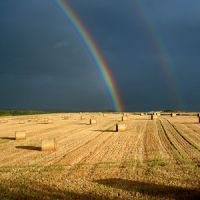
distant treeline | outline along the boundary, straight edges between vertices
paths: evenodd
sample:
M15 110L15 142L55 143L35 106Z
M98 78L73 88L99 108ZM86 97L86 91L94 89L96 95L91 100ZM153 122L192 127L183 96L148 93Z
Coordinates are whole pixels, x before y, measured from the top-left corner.
M179 110L172 110L168 109L170 110L164 110L161 112L171 112L174 113L172 112L178 113L182 113L187 111Z
M25 110L0 110L0 116L12 116L23 115L27 115L42 114L46 114L49 112L39 111Z

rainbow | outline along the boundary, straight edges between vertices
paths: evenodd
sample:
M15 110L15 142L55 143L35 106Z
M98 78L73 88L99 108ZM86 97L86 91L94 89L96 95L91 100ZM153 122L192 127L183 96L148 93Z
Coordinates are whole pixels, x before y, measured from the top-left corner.
M175 103L176 101L176 106L180 107L183 105L183 101L181 97L181 93L180 90L179 85L174 74L173 65L173 64L162 39L161 35L157 29L151 18L146 14L143 1L137 0L135 1L133 1L133 5L136 9L135 10L145 26L147 30L149 37L150 35L150 40L151 40L154 47L157 51L161 57L159 60L160 64L160 68L161 67L166 80L165 80L168 85L168 87L170 87L172 98L173 96Z
M67 19L70 23L79 37L81 41L84 45L86 49L93 61L97 67L104 81L108 88L113 103L116 110L116 111L120 112L124 111L123 105L115 82L113 77L104 59L96 45L88 31L79 18L72 9L69 4L66 0L55 0L60 9L62 10Z

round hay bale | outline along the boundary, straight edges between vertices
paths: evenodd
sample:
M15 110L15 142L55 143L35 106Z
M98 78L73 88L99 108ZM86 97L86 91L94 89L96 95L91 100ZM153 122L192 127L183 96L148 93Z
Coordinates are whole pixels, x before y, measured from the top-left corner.
M98 122L94 119L90 119L90 125L95 124Z
M85 118L85 116L81 116L81 120L84 120Z
M53 121L48 119L44 119L40 122L43 124L52 124L53 122Z
M24 131L19 131L15 132L15 139L18 140L25 140L26 138L26 132Z
M171 113L171 117L176 117L176 113Z
M5 120L1 120L0 123L7 123L9 121Z
M152 115L151 116L151 120L155 120L158 119L158 116L154 114Z
M127 121L128 119L128 117L126 116L122 116L122 121Z
M116 132L121 132L125 131L127 127L126 128L126 124L122 123L118 123L117 125L116 123Z
M55 151L56 150L56 146L57 146L56 144L56 140L54 139L43 139L42 141L41 150L44 151Z
M64 115L63 120L68 120L69 118L69 116L65 116Z
M160 116L162 114L158 113L157 112L157 116Z
M142 116L144 116L144 113L139 114Z

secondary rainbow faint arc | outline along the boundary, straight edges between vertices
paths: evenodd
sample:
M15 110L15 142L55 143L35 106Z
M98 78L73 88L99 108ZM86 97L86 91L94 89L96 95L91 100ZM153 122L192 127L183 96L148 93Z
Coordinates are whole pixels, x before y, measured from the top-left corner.
M114 105L116 111L120 112L124 111L124 109L116 84L108 67L104 59L96 45L91 36L79 18L72 9L69 5L66 0L55 0L58 5L61 9L67 18L71 23L75 29L82 42L84 42L86 49L91 57L95 64L98 68L102 76L104 81L107 86Z
M144 5L143 1L139 0L138 0L133 1L133 2L137 9L135 9L140 17L147 29L154 46L158 51L162 57L162 58L160 61L160 65L165 75L166 80L168 85L169 85L174 98L175 98L176 102L178 106L181 106L183 103L179 89L178 83L175 76L174 75L173 69L172 62L162 39L161 35L158 31L155 25L151 19L149 15L148 17L144 9Z

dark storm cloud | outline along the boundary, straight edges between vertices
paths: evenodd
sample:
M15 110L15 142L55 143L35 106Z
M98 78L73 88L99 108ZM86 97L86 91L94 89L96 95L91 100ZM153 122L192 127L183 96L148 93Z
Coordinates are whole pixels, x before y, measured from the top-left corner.
M182 0L141 0L128 0L124 1L118 0L68 0L70 4L90 32L106 60L109 67L115 79L123 101L127 110L156 110L171 108L194 110L200 110L198 86L200 82L198 78L200 71L199 65L200 51L200 14L199 10L200 2L196 0L192 1ZM74 32L69 25L65 17L53 0L23 0L19 1L7 0L1 0L0 5L0 92L0 108L23 108L65 110L97 110L113 108L108 91L96 67ZM178 94L182 100L182 105L178 102L172 91L171 84L166 80L166 76L163 72L163 53L156 43L157 38L161 40L169 59L172 64L170 66L174 74Z

